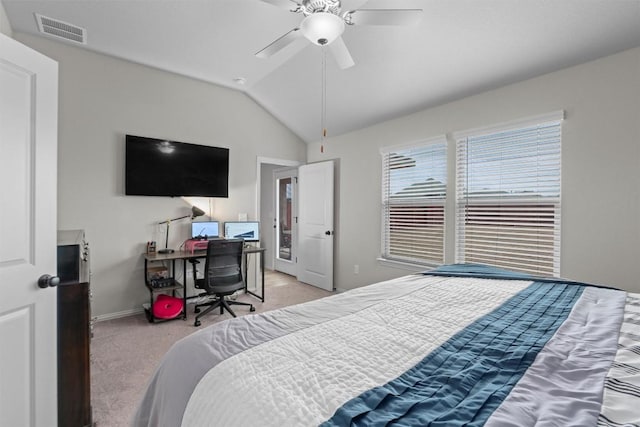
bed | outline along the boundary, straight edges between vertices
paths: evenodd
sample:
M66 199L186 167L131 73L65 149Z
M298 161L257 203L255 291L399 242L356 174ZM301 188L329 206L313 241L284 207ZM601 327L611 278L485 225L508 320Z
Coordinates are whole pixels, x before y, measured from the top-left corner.
M138 426L369 426L396 425L407 426L638 426L640 415L640 294L558 279L543 279L484 266L458 264L363 287L322 299L274 311L227 320L202 329L176 343L163 358L137 408L131 425Z

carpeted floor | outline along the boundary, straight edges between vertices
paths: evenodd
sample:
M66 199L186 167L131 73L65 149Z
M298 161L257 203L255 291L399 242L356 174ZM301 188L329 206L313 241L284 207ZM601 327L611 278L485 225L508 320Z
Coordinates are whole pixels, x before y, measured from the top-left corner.
M144 389L162 356L177 340L199 329L219 321L231 318L230 314L226 313L222 315L216 310L201 319L203 324L198 328L193 326L193 308L190 304L187 321L179 320L150 324L143 314L112 320L97 322L94 327L94 337L91 343L91 386L93 419L97 427L114 427L127 426ZM320 298L332 294L321 289L298 282L291 276L267 270L265 274L265 302L261 303L258 299L246 294L238 297L239 301L252 302L258 313ZM238 306L233 308L238 316L249 314L248 308Z

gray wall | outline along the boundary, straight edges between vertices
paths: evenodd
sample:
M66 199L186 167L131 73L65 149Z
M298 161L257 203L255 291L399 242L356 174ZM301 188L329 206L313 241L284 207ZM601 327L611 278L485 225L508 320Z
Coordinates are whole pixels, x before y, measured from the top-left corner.
M12 37L12 29L7 16L3 5L1 1L0 2L0 33L4 34L10 37Z
M566 110L566 119L563 124L562 155L562 229L561 274L568 278L606 284L640 292L640 140L640 47L622 53L423 111L339 137L332 138L325 142L324 154L320 153L319 144L309 144L307 158L309 162L335 158L341 160L341 176L338 183L338 197L340 201L339 226L336 235L336 247L340 254L335 263L336 288L347 289L406 274L407 270L391 267L376 260L380 253L380 192L381 170L379 147L410 142L446 133L450 139L449 150L455 150L451 136L452 132L485 126L558 110ZM447 262L454 262L452 200L447 207ZM455 186L454 165L450 163L449 186ZM355 264L360 265L360 274L353 273Z
M155 240L163 247L165 228L156 222L189 214L190 204L179 198L124 196L124 134L132 134L230 148L229 199L199 199L193 200L215 219L221 221L237 219L239 213L247 213L249 219L255 219L256 207L257 157L266 157L305 162L306 146L302 141L243 93L84 50L38 37L15 33L16 39L59 62L59 94L58 228L63 229L85 228L92 252L92 268L93 314L103 318L135 312L149 298L143 283L143 255L146 241ZM169 247L177 247L189 236L189 220L172 223Z

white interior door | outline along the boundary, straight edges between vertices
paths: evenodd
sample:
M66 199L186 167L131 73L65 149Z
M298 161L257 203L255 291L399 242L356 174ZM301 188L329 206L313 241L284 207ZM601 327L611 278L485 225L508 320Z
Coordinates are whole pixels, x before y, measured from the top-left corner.
M333 290L333 246L334 224L334 162L328 161L301 166L298 171L298 184L299 218L298 231L299 235L298 252L298 280L331 291Z
M293 276L297 276L297 176L298 174L297 169L282 170L274 171L275 207L275 219L274 223L275 233L275 237L274 241L275 247L275 270L280 271Z
M0 308L0 404L1 424L9 426L51 426L57 424L57 348L56 287L39 288L38 280L43 274L56 275L57 98L57 63L0 33L0 285L1 289Z

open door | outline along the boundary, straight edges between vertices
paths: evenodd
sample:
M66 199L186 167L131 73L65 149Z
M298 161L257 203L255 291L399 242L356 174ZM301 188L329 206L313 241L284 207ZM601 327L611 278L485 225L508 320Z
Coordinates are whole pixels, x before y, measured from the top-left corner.
M301 166L298 170L299 218L298 231L299 235L298 254L298 280L333 292L333 246L334 224L334 165L332 161L328 161Z
M56 62L0 33L0 286L2 290L0 301L0 338L2 345L0 352L0 424L8 426L49 426L57 424L57 320L56 316L57 290L52 276L56 276L57 130L57 84L58 70Z

